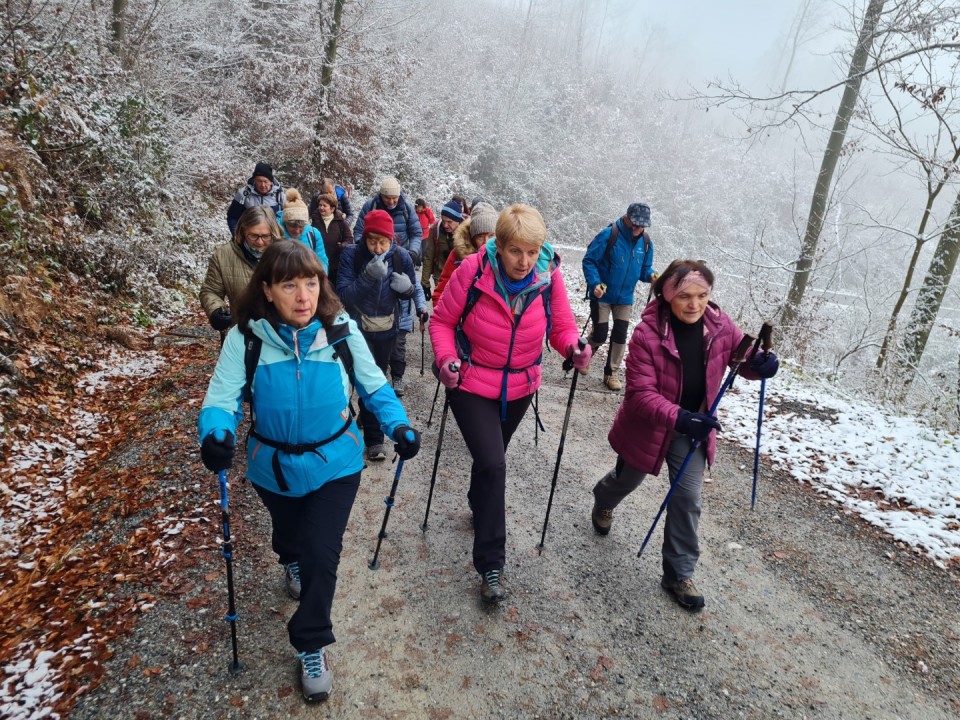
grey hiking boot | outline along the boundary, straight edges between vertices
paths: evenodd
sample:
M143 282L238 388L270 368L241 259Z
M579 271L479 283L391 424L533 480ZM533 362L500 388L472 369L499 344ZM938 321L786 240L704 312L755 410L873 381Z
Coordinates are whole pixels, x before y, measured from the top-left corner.
M327 700L332 688L332 673L326 656L325 647L318 650L298 653L301 666L301 681L303 698L308 702L318 702Z
M612 525L613 513L613 509L600 507L595 501L591 515L592 524L595 530L599 535L606 536L610 531Z
M405 387L404 382L402 377L393 377L393 388L397 397L403 397L405 392Z
M505 598L508 592L504 584L503 572L502 568L483 572L482 574L481 595L484 600L490 602L499 602Z
M292 599L299 600L301 592L301 584L299 564L297 561L284 565L284 574L286 590Z
M366 451L366 459L372 461L383 461L386 457L386 450L383 443L380 443L369 446Z
M695 612L701 610L705 604L704 596L698 591L691 578L680 580L670 581L664 575L661 580L661 587L668 591L672 594L679 605L685 609Z

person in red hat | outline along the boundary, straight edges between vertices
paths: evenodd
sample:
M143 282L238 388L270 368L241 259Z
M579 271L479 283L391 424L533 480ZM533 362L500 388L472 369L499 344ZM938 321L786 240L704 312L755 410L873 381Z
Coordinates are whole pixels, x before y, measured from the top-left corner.
M384 210L371 210L365 217L360 244L346 245L341 256L337 285L337 291L345 307L361 329L376 363L386 375L391 354L398 337L401 303L414 297L416 285L413 262L408 252L394 241L394 219ZM367 459L374 461L385 460L386 454L381 426L375 415L360 401L359 406Z

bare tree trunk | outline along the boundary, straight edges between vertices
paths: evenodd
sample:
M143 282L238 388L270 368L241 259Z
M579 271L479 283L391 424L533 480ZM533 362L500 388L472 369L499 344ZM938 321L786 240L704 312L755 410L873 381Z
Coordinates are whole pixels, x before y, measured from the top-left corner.
M344 4L344 0L334 0L333 19L328 40L325 49L324 60L321 77L321 81L324 103L326 102L333 79L333 73L336 61L338 43L341 31Z
M847 129L855 107L862 81L862 76L885 0L870 0L852 58L844 91L822 162L812 199L807 225L799 256L779 321L780 326L788 333L797 331L794 327L810 276L825 217L829 193L834 173L841 154Z
M898 365L902 373L903 381L901 397L905 396L915 376L933 326L960 255L960 195L958 195L935 250L912 312L902 351L898 356Z
M801 39L807 22L807 16L810 11L813 0L803 0L803 4L795 17L792 27L791 39L789 49L790 53L780 86L781 95L785 90L798 50L802 43Z
M114 55L121 56L123 52L126 33L125 14L127 7L127 0L112 0L112 11L111 34L112 36L111 49Z
M907 299L920 253L926 241L926 228L932 213L932 207L947 181L946 177L933 188L928 183L928 195L920 225L918 229L913 253L909 262L904 282L888 322L888 327L880 349L876 363L876 368L881 369L884 365L889 353L890 345L894 340L897 322L901 311ZM952 163L956 163L960 158L960 149L953 157Z

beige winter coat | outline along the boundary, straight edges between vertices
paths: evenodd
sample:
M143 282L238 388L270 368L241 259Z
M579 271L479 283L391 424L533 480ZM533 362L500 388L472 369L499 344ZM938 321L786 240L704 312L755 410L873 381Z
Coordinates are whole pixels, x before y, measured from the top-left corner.
M208 318L219 308L229 309L228 304L232 306L249 283L255 267L245 256L238 242L234 240L216 248L210 259L207 272L199 291L199 299Z

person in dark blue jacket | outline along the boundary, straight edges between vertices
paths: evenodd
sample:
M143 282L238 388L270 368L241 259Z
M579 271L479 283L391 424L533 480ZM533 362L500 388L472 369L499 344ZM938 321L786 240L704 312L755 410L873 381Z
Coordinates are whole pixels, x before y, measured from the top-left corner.
M227 220L231 235L235 235L237 222L245 209L261 205L270 207L276 215L285 206L285 194L283 188L274 178L272 166L265 162L257 162L252 175L245 185L238 190L228 209Z
M393 237L398 245L408 251L415 266L420 266L421 260L422 228L415 210L411 203L401 192L399 181L393 177L386 177L381 183L379 192L364 203L358 215L354 229L354 239L357 244L361 243L367 214L374 210L382 210L388 213L394 224Z
M407 251L396 243L393 237L394 225L391 216L384 210L372 210L367 216L360 242L344 248L341 256L337 291L351 316L359 326L377 364L386 375L393 349L400 331L401 305L414 297L417 287L413 263ZM386 458L381 425L360 401L360 417L364 432L368 460L378 461Z
M583 272L586 280L593 327L590 343L595 352L606 341L611 314L613 318L611 340L604 372L604 384L611 390L618 391L623 388L617 374L625 352L636 284L640 281L651 283L658 277L652 268L654 252L653 244L646 230L651 222L649 205L634 202L629 206L625 215L596 235L588 247L582 261Z
M363 446L350 404L351 387L394 439L399 457L410 460L418 452L421 440L351 319L345 314L314 252L299 242L279 240L266 249L234 311L238 323L228 333L197 419L201 458L206 467L216 473L232 467L237 424L243 419L242 403L246 388L250 389L251 423L248 437L246 475L272 516L272 545L285 569L287 591L301 602L288 623L289 638L300 658L302 691L306 701L326 700L333 683L325 648L335 641L330 618L343 537L364 466ZM261 346L250 385L247 381L247 339Z

